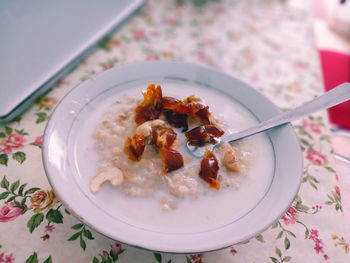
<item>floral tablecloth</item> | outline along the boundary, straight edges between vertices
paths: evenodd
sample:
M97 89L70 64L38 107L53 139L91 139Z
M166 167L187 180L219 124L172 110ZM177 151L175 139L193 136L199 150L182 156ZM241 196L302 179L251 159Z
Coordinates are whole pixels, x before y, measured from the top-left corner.
M55 105L67 92L81 82L117 64L138 60L179 60L212 66L247 82L267 96L283 109L292 108L323 92L319 62L312 32L312 22L307 1L288 2L282 1L165 1L150 1L115 34L100 43L100 48L65 78L58 82L52 91L40 100L25 114L6 126L0 126L0 263L23 262L163 262L205 263L212 262L350 262L348 242L345 238L340 189L332 155L326 112L311 115L294 124L304 155L304 171L300 192L287 212L266 231L243 244L238 244L222 250L202 254L180 255L153 252L131 247L109 239L82 224L65 209L52 191L46 178L41 159L42 137L45 125Z

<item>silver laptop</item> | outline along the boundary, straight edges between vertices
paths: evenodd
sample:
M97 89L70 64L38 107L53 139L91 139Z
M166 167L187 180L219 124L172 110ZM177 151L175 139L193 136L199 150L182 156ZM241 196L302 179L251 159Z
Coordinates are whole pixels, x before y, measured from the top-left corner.
M98 41L116 28L124 20L143 4L144 0L62 0L58 1L36 0L2 0L0 4L0 36L1 40L0 49L0 124L9 121L23 112L39 96L52 87L54 83L77 64L81 58L95 48Z

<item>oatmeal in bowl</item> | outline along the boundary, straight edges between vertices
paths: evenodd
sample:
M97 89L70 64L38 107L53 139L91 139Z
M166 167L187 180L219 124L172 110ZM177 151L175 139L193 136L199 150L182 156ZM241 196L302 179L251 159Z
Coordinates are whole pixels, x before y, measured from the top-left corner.
M95 193L103 190L103 184L108 182L127 197L134 198L140 198L154 196L156 192L161 192L156 201L162 211L177 209L181 199L196 198L210 191L220 196L220 189L226 188L236 192L240 184L237 178L247 176L247 166L254 161L254 154L245 143L238 142L233 145L227 142L221 143L214 151L206 150L203 158L198 159L190 155L186 150L186 144L199 147L205 147L209 144L217 144L222 136L230 131L223 117L216 116L200 97L190 94L184 99L166 96L166 85L163 89L160 85L149 84L142 97L126 96L114 103L119 104L118 111L110 110L104 114L94 133L95 147L99 157L97 173L90 182L90 192Z
M302 171L302 160L297 138L291 126L287 125L228 144L223 142L202 158L196 158L187 150L187 142L201 149L212 149L213 142L223 141L232 134L251 127L280 113L279 109L257 91L229 75L207 68L185 63L157 61L125 64L102 73L95 78L84 82L70 92L59 104L51 116L45 131L43 150L44 167L48 178L57 197L69 211L85 224L113 239L147 249L166 252L189 253L220 249L256 236L278 219L289 207L299 188Z

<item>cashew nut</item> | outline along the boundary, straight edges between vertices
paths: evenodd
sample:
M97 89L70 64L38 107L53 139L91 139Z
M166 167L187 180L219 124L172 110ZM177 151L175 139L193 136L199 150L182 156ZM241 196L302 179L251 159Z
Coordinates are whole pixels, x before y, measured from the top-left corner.
M123 182L124 177L122 171L119 169L115 167L108 167L103 169L91 180L90 185L90 190L93 194L94 193L98 192L103 184L107 181L109 181L112 185L116 187L121 185Z
M135 133L136 134L142 135L146 137L151 135L152 133L152 129L158 127L165 127L166 123L162 120L158 119L154 120L145 122L136 128Z
M223 156L223 163L227 169L231 170L231 171L239 173L241 169L240 170L240 165L239 165L237 156L236 155L235 150L231 147L225 151L225 152Z

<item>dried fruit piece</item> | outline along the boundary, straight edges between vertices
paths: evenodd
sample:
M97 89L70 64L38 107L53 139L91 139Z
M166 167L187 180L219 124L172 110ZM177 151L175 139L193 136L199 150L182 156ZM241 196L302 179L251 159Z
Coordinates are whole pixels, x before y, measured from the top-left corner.
M217 143L216 137L217 138L221 137L224 133L225 132L221 130L213 125L202 125L197 127L196 127L189 131L184 134L187 138L190 145L197 146L202 146L206 143L210 143L213 144Z
M137 124L141 124L146 121L153 120L158 118L161 112L162 108L162 91L160 86L155 87L155 84L150 84L147 89L147 91L143 93L144 98L143 102L136 107L135 112L135 120Z
M199 103L192 102L186 103L177 99L170 97L163 97L162 104L163 109L167 110L171 110L176 113L181 114L186 114L191 117L198 120L204 124L210 124L209 118L211 115L210 110L209 112L209 107Z
M211 123L210 122L209 118L211 115L210 110L209 112L209 108L210 107L206 106L202 108L197 111L193 117L197 119L202 123L207 125ZM201 105L203 104L198 104Z
M166 147L167 148L171 147L177 136L177 135L175 131L169 128L161 128L153 130L153 139L155 143L158 148Z
M163 97L162 101L162 105L163 109L167 110L171 110L177 113L184 114L189 114L190 110L188 106L182 101L172 97Z
M166 117L169 124L177 128L181 128L183 129L182 131L184 132L188 130L188 116L185 114L181 114L173 112L175 111L169 110L165 112Z
M176 150L163 147L161 150L161 155L162 163L164 167L164 172L167 173L178 169L184 166L184 163L182 155L177 151Z
M145 147L145 137L142 135L135 134L133 137L128 137L126 140L124 147L124 151L128 156L129 159L135 161L140 161Z
M220 189L220 185L218 181L216 180L218 173L219 168L218 161L216 157L212 151L207 150L201 162L201 166L200 170L199 175L203 180L209 183L210 187L215 189L218 190Z

